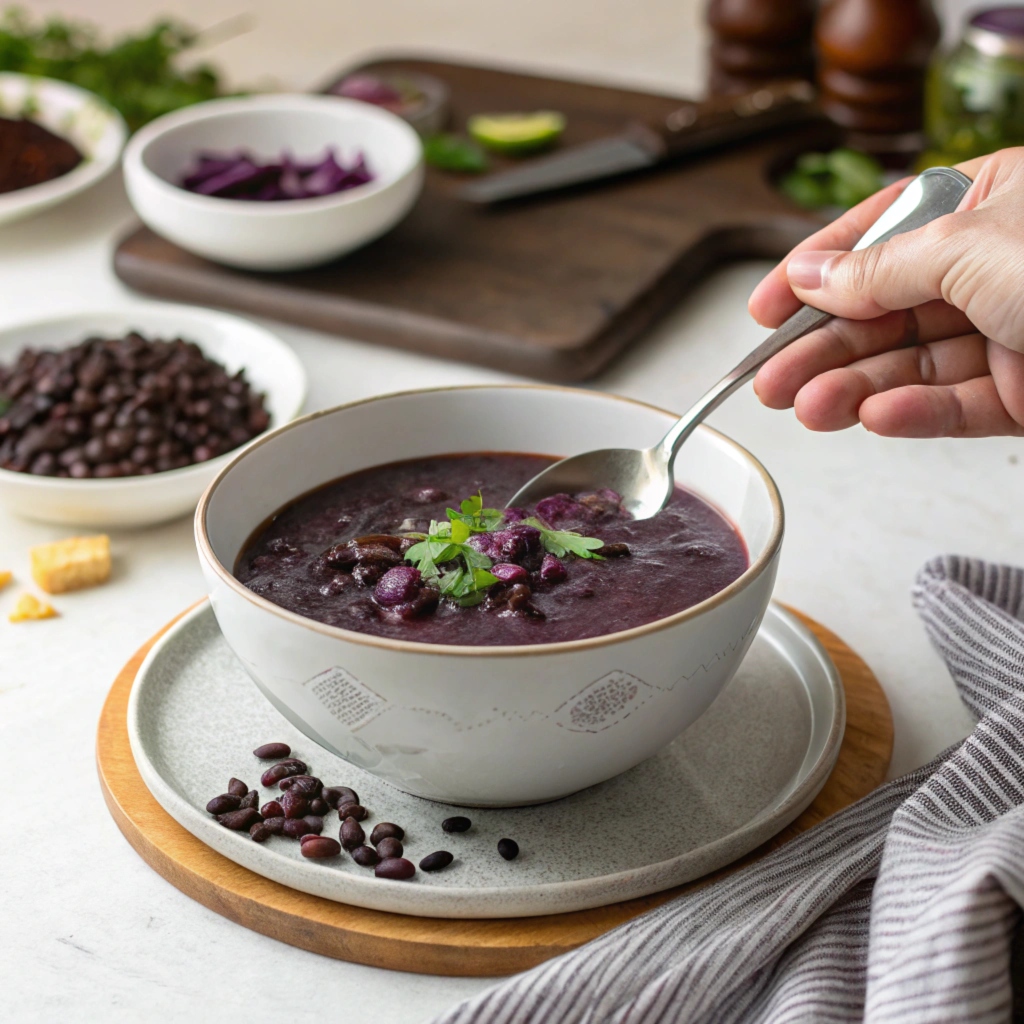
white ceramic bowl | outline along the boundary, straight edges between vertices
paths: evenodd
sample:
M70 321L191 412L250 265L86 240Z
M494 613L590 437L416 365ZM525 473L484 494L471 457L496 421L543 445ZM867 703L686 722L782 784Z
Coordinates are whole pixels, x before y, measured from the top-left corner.
M85 312L12 326L0 330L0 363L10 363L25 346L56 349L69 347L92 335L116 337L135 329L147 337L180 338L196 342L206 354L225 365L232 373L244 368L251 385L266 394L272 429L288 422L299 414L306 392L306 374L292 350L276 335L242 318L194 307L157 303ZM189 514L213 477L238 453L229 452L207 462L147 476L81 480L46 477L0 469L0 504L24 518L84 527L118 527L147 525Z
M400 221L414 205L423 183L422 145L417 134L405 121L385 110L353 100L326 96L274 95L206 102L159 118L134 135L124 154L124 171L128 195L139 217L153 230L191 253L225 264L253 270L284 270L316 265L341 256L382 235ZM279 159L285 150L300 159L318 158L332 145L345 162L363 152L375 181L331 196L274 202L234 200L193 194L175 184L201 151L234 152L243 149L265 159Z
M73 143L83 155L83 161L69 173L47 182L0 195L0 223L21 219L71 197L99 181L117 165L127 134L127 128L120 114L97 96L74 85L51 79L8 72L0 74L0 116L16 118L24 115Z
M562 797L616 775L654 754L699 717L731 678L756 632L771 595L783 533L782 505L772 479L750 454L719 433L702 426L686 444L678 461L678 479L710 500L738 526L750 550L751 565L740 578L715 596L683 612L640 627L591 639L534 646L464 647L398 641L323 625L274 605L239 584L230 570L250 534L283 504L332 479L383 463L470 449L575 454L592 448L651 445L676 418L673 414L615 396L561 388L485 386L393 394L307 416L251 445L218 475L201 500L196 516L197 546L215 614L226 639L251 677L279 711L312 740L407 792L449 803L491 806L528 804Z

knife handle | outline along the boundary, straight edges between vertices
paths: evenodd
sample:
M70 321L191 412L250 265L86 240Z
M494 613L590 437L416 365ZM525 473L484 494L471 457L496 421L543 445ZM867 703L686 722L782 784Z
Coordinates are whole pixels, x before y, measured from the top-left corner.
M772 128L810 119L817 115L814 87L805 80L779 80L742 94L715 97L705 101L685 103L657 121L634 122L628 130L631 138L650 152L653 157L660 160L684 153L751 137Z

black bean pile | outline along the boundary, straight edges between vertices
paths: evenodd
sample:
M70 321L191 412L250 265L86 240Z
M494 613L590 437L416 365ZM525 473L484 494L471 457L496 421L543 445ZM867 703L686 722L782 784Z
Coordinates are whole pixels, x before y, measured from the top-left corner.
M121 338L94 337L63 350L24 349L10 366L0 365L0 468L44 476L72 478L109 478L153 474L204 462L243 445L270 425L263 394L253 391L242 370L232 376L222 365L206 357L197 345L178 338L171 341L148 339L133 331Z
M226 792L212 798L205 807L224 827L238 832L247 831L253 841L262 843L274 836L298 839L302 856L313 859L333 858L346 851L359 866L374 869L376 877L397 880L409 880L416 874L416 866L404 856L405 829L395 823L383 821L374 826L367 841L366 832L360 823L370 815L353 789L343 786L325 786L321 780L308 774L308 764L291 756L291 748L285 743L276 742L260 745L252 752L258 759L278 761L262 772L260 781L264 788L277 787L281 794L259 804L259 792L237 778L230 779ZM422 858L418 867L427 873L442 870L454 863L454 854L445 850L438 850ZM445 833L465 833L471 829L470 818L457 816L445 819L440 825ZM324 817L335 810L340 820L339 841L323 835ZM511 839L504 838L498 842L498 852L506 860L513 860L519 853L519 846Z

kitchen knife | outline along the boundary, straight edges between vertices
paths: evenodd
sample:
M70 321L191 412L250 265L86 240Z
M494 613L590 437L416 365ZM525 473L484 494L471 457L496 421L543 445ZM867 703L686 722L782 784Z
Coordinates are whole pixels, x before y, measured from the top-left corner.
M683 104L658 121L629 123L622 134L570 147L548 156L533 158L520 167L497 173L463 186L456 195L473 203L489 203L527 196L612 177L650 167L684 155L699 152L818 116L811 83L801 80L774 82L748 93Z

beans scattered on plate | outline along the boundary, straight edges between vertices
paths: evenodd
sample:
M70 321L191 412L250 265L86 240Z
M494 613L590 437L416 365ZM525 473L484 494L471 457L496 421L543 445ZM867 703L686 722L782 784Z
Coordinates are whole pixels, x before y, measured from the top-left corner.
M416 869L413 863L403 858L392 858L379 861L375 868L375 873L377 877L395 880L408 880L414 876Z
M399 840L392 837L384 837L377 845L377 851L378 855L382 860L402 857L404 853L403 845Z
M301 856L311 859L329 859L346 850L358 866L375 869L375 877L402 881L414 878L416 865L404 856L405 829L396 823L385 821L377 823L368 838L361 823L370 814L354 790L345 786L327 786L318 778L309 774L308 764L291 756L290 746L283 743L267 743L254 749L253 755L264 760L280 759L262 773L261 784L268 788L277 787L282 791L259 806L260 793L238 778L230 778L226 792L212 798L205 808L223 826L237 832L247 832L254 842L265 843L274 835L299 841ZM437 850L418 861L423 872L435 872L449 867L456 858L448 850ZM472 824L468 817L453 816L443 820L440 825L445 833L466 833ZM508 837L498 840L498 852L507 862L516 859L520 853L518 843ZM339 840L323 835L325 815L336 809L340 819Z
M387 822L381 822L371 831L370 841L374 846L378 846L381 840L385 838L393 838L401 841L405 836L404 830L399 826L393 823Z
M288 744L280 742L271 742L257 747L253 752L254 756L263 760L279 760L290 757L291 749Z
M208 358L196 344L178 338L170 341L149 339L134 331L120 338L93 337L63 350L24 348L9 366L0 365L0 468L43 476L71 478L106 478L145 475L202 463L241 446L266 429L270 422L263 395L253 391L242 370L232 376L222 364Z
M453 862L454 858L450 852L441 850L430 854L423 858L419 864L420 869L426 872L431 872L441 870L449 865Z
M507 838L502 838L497 845L498 852L505 860L510 861L514 860L519 854L519 846L514 840Z

